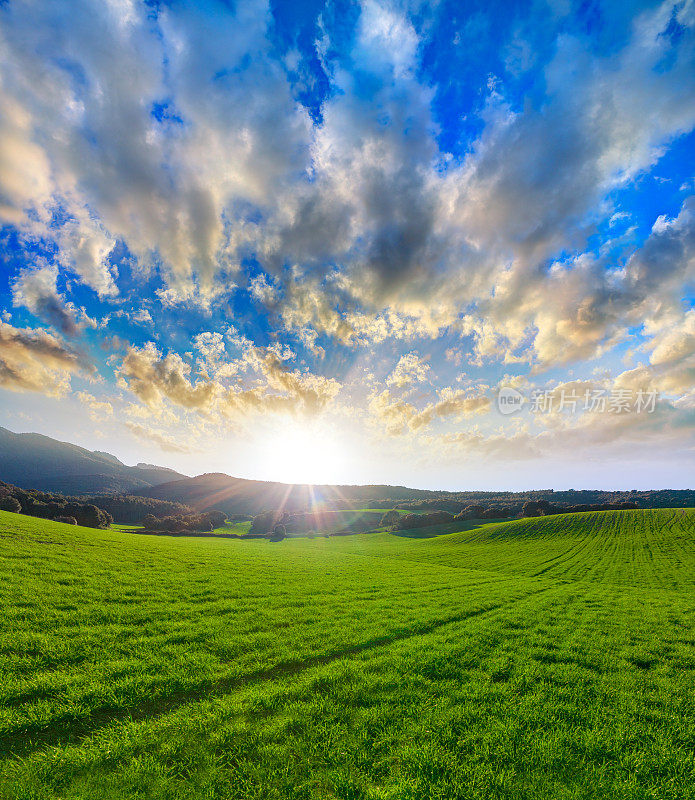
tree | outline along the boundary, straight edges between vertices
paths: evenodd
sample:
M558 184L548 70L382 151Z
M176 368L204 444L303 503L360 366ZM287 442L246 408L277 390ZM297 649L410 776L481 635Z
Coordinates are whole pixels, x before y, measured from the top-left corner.
M285 526L281 524L277 524L268 538L272 542L277 542L281 541L285 538L286 534L286 530Z
M524 503L522 509L522 513L523 517L532 517L539 516L540 514L538 501L528 501Z
M213 530L217 528L221 527L225 524L227 520L227 516L223 511L216 510L207 511L205 515L212 526Z
M21 504L18 499L12 496L8 496L0 499L0 510L15 513L20 513L22 509Z
M275 526L283 521L285 515L281 512L272 510L262 512L254 517L250 529L250 534L267 534L274 530Z
M61 511L61 516L73 516L77 520L77 524L86 527L101 529L105 529L109 527L114 520L109 513L92 504L88 504L76 502L72 502L66 504Z
M391 509L384 514L381 519L380 523L380 527L386 527L394 525L398 523L402 515L395 509Z

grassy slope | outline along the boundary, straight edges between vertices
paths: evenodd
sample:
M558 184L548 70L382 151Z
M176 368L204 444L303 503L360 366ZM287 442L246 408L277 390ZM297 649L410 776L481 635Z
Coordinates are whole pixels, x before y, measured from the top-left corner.
M378 798L558 797L695 798L695 704L692 688L695 665L695 511L667 510L572 515L485 525L434 539L413 540L380 534L282 542L155 538L82 529L0 512L0 797L73 797Z

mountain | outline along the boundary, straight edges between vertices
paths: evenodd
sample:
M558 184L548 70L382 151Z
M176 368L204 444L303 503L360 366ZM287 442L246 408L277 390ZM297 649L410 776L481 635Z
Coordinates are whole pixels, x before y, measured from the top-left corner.
M211 473L165 483L161 485L134 491L133 494L161 500L180 502L201 511L214 508L230 514L256 514L264 510L283 508L288 511L306 510L319 503L344 509L353 506L368 506L369 502L416 500L439 496L439 492L384 485L346 486L288 484L235 478L222 473Z
M254 515L267 510L283 509L289 513L311 510L319 506L325 511L399 506L410 510L428 511L445 510L455 514L470 506L480 504L488 511L499 511L499 517L519 513L525 503L546 500L553 506L575 511L586 510L583 506L610 505L628 503L647 508L695 506L695 492L691 490L647 490L643 491L565 490L542 489L517 492L503 491L436 491L386 485L318 485L288 484L235 478L222 473L212 473L177 480L134 491L135 495L187 505L199 511L217 509L231 515Z
M28 433L16 434L0 426L0 480L25 488L73 495L88 494L127 493L185 477L181 474L167 468L144 464L128 467L113 455L99 451L91 451L73 444L62 442L40 434Z

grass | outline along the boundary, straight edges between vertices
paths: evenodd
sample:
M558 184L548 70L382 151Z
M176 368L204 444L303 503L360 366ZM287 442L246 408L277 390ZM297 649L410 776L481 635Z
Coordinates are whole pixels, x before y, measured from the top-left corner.
M143 537L120 531L96 531L0 512L0 798L322 798L412 800L466 798L695 798L695 511L678 510L587 513L483 525L436 538L416 539L380 534L282 541Z
M179 535L194 537L209 537L216 536L221 537L233 535L236 536L243 536L248 534L251 526L251 521L227 521L225 524L209 532L204 532L190 531ZM121 533L137 533L145 529L143 525L129 525L117 523L112 526L111 530ZM153 534L148 535L153 536Z

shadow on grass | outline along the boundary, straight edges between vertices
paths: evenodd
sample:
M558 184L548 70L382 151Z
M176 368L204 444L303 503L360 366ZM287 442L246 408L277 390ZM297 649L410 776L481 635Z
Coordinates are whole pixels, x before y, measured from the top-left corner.
M491 523L504 522L510 521L507 519L470 519L419 528L387 531L392 535L405 538L416 539L426 539L448 534L475 530Z
M550 591L555 587L551 584L502 602L492 603L484 607L468 609L453 615L398 628L386 634L326 653L302 659L282 661L270 667L245 674L216 680L204 680L197 686L141 701L124 707L106 705L92 709L82 717L66 711L64 716L48 723L30 722L16 729L0 734L0 758L26 756L41 749L78 744L85 738L114 723L126 720L135 721L162 716L182 706L221 697L247 685L289 677L313 668L412 638L432 633L440 628L491 613L525 599Z

